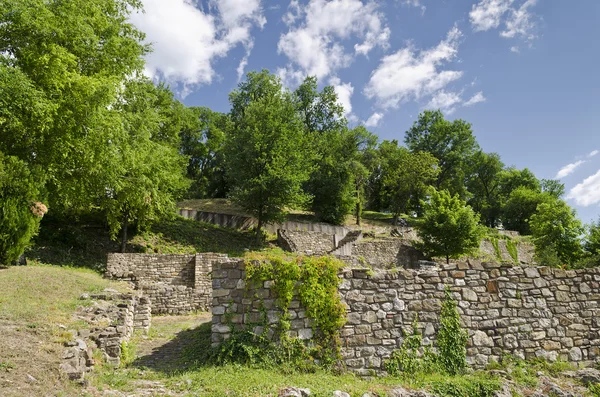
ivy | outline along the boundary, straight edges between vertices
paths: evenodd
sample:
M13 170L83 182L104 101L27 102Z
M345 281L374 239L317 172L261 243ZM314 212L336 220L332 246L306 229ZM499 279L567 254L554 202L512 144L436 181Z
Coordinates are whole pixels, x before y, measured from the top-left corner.
M314 347L309 354L319 359L322 365L327 366L339 359L339 343L338 331L346 323L345 310L338 293L339 280L338 273L344 265L341 261L329 256L318 257L290 256L274 253L267 254L251 254L246 259L246 289L261 288L266 282L270 283L270 289L276 298L275 305L280 312L279 322L276 331L277 335L272 339L279 339L280 348L290 350L295 354L302 350L297 348L299 340L289 337L289 332L291 325L289 310L293 297L297 296L305 311L308 318L312 320L312 325L314 336Z
M516 243L511 239L507 238L509 239L506 239L506 245L508 252L512 258L515 263L518 263L518 251Z

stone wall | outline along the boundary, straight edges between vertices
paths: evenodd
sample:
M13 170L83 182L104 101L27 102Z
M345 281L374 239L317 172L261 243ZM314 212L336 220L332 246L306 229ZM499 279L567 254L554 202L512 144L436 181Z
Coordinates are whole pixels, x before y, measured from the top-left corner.
M480 263L473 262L445 265L440 268L427 270L413 269L398 269L371 274L368 270L346 270L339 276L343 278L339 291L347 307L348 322L341 331L342 355L347 367L358 374L365 375L383 372L383 361L403 342L403 331L409 331L414 318L418 315L425 343L435 343L435 337L439 324L439 313L444 294L444 288L448 286L457 302L463 325L469 332L468 361L472 366L480 368L492 360L498 361L504 353L528 359L540 356L552 361L560 359L588 366L600 358L600 269L573 270L569 271L543 267L514 267L510 264ZM245 274L243 261L233 261L225 264L216 264L213 273L213 311L212 340L214 345L228 337L230 330L223 317L225 312L231 313L231 322L239 326L260 321L259 298L263 301L269 324L276 324L278 316L269 282L258 288L246 291L244 282ZM293 300L291 307L291 334L304 339L312 338L311 324L298 300Z
M125 280L132 282L136 289L142 290L152 302L152 314L184 314L198 310L208 310L211 304L212 288L210 274L214 262L227 260L227 254L207 253L188 255L125 254L112 253L108 255L106 278Z
M421 252L413 248L408 241L398 238L379 238L375 240L364 239L352 245L351 255L357 258L359 262L365 262L362 264L375 268L384 268L382 269L397 267L418 267L419 261L427 259Z
M335 247L334 236L328 233L311 231L296 231L280 229L277 231L278 237L278 244L285 250L311 255L321 255L331 252Z

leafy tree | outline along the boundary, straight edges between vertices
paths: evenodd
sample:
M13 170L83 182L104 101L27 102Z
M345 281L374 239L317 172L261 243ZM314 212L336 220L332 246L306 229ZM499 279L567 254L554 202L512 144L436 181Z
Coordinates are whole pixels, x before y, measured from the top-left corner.
M300 204L307 199L301 188L310 175L312 159L309 144L291 94L283 88L279 79L267 71L248 73L246 79L229 95L232 105L231 116L233 127L227 139L226 154L226 169L231 185L231 198L258 219L257 236L259 237L263 223L281 219L286 208Z
M565 185L558 180L545 179L541 179L541 187L542 191L559 200L564 194L565 190Z
M119 164L115 171L116 178L110 180L106 187L106 193L101 201L101 208L106 211L111 234L114 238L120 229L121 233L121 251L124 252L126 246L128 225L133 222L142 227L162 216L173 214L175 210L175 199L181 195L190 184L184 177L185 158L178 154L173 135L177 136L177 119L173 120L173 113L168 110L174 108L173 99L165 101L164 87L156 87L149 81L142 79L127 82L121 100L115 107L120 113L126 134L126 138L116 144L115 157Z
M470 160L469 169L469 173L466 184L468 190L471 196L467 202L480 215L482 223L489 227L493 227L497 226L502 206L500 195L500 182L498 176L501 172L504 165L497 153L486 153L482 151L478 151Z
M0 151L25 161L30 168L38 166L47 175L46 184L48 199L53 210L71 210L91 207L106 188L106 176L114 175L114 142L120 141L122 132L119 116L113 107L120 94L123 80L141 71L143 66L143 57L148 48L141 44L144 35L128 22L128 15L140 7L141 3L135 0L82 0L60 1L28 0L0 0L0 90L3 94L0 100Z
M381 142L380 149L382 160L382 189L386 198L385 202L396 220L400 214L415 211L419 212L420 200L424 197L429 186L434 182L438 172L437 159L427 152L411 152L406 148L398 146L397 140Z
M582 256L582 246L580 237L583 232L583 227L574 210L570 208L566 202L562 200L555 200L550 202L543 202L538 205L537 212L531 216L529 223L531 228L533 240L537 252L547 247L553 247L558 258L565 264L573 264Z
M353 175L355 188L355 211L356 223L359 227L361 224L362 210L363 206L366 201L365 191L372 169L376 155L377 136L368 131L364 126L358 126L352 130L353 142L357 150L355 156L350 164L351 171Z
M448 264L450 258L457 258L479 247L480 242L483 232L482 228L478 225L479 217L469 206L456 195L452 197L448 191L431 189L428 200L422 202L423 210L423 216L416 225L422 241L419 248L423 250L429 256L440 256L445 257Z
M541 186L540 182L534 174L528 169L519 170L513 167L511 167L504 170L498 174L500 194L502 201L507 201L512 192L519 188L526 188L535 192L541 192Z
M224 149L227 131L231 128L229 116L222 113L214 112L208 108L200 107L185 108L185 116L182 121L180 136L181 140L181 153L189 157L187 169L187 175L193 182L188 195L195 198L204 198L225 197L229 189L225 178Z
M436 183L436 188L449 190L453 194L458 194L466 198L466 193L464 185L465 171L469 160L479 148L471 129L471 124L459 119L452 121L445 120L441 111L431 111L427 110L420 114L418 119L406 133L405 143L412 152L427 152L437 158L440 171Z
M31 238L38 232L40 220L47 210L46 206L40 202L43 196L40 187L42 185L39 176L29 170L25 163L13 156L5 156L0 151L0 265L9 265L16 261L23 253L25 249L30 243Z
M585 249L589 254L599 256L600 254L600 218L597 222L593 222L587 227L586 234Z
M355 190L354 177L358 169L355 162L357 157L360 144L358 135L348 129L343 107L339 104L337 96L332 86L327 86L318 92L316 77L307 77L301 85L294 91L294 101L306 134L310 137L313 146L312 151L315 155L314 169L304 187L305 192L311 195L310 208L315 214L318 220L338 224L342 224L355 205Z
M513 230L517 231L523 235L527 235L531 234L531 230L529 220L536 211L539 205L544 202L553 201L553 199L550 195L522 186L512 191L504 205L501 216L503 227L508 230Z

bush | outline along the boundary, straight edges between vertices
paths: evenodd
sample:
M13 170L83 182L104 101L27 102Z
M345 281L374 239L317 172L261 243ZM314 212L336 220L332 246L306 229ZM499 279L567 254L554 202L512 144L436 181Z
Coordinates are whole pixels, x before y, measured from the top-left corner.
M439 354L439 361L442 368L450 375L455 375L463 371L467 367L466 358L466 346L468 338L467 332L461 328L460 321L460 316L456 307L456 302L452 297L449 290L445 290L446 297L442 305L440 316L440 328L437 335L437 343Z
M40 220L47 211L46 206L37 200L41 199L39 178L27 168L26 164L15 157L0 154L0 265L9 265L15 263L30 243L31 238L38 232Z

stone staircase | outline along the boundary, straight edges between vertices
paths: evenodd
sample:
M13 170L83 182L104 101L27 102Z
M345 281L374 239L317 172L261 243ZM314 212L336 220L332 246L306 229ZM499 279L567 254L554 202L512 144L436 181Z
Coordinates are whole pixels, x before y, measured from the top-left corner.
M344 238L339 242L336 248L329 252L329 254L337 256L348 256L352 255L352 247L353 243L360 241L363 237L362 230L353 230L348 232Z

